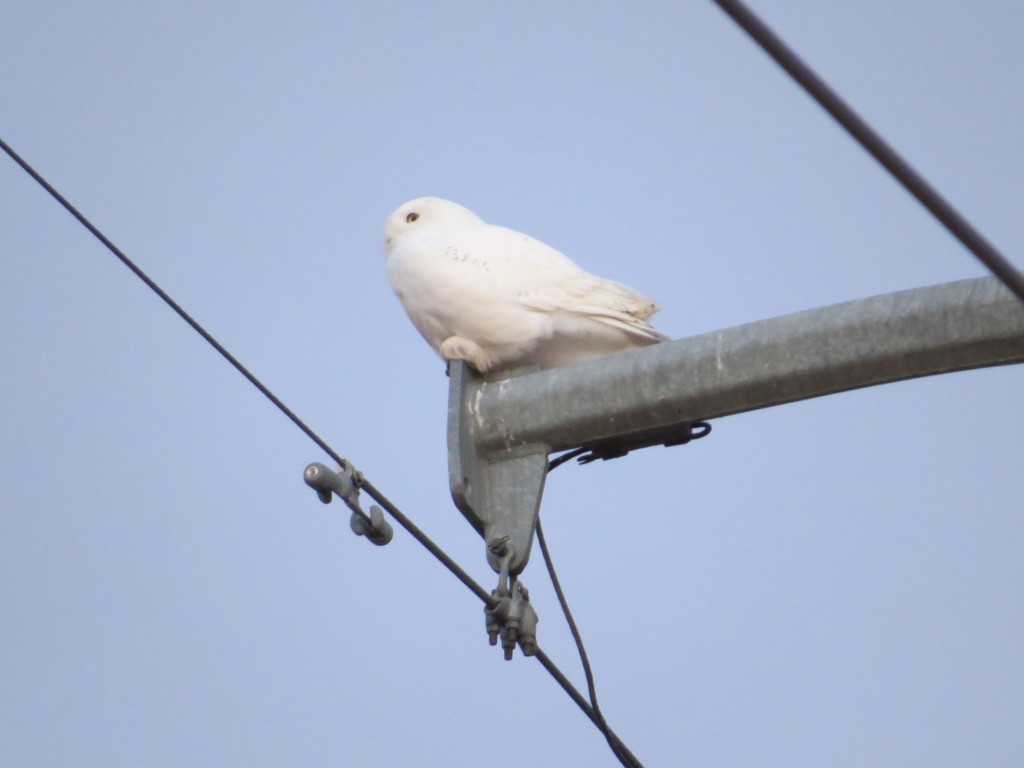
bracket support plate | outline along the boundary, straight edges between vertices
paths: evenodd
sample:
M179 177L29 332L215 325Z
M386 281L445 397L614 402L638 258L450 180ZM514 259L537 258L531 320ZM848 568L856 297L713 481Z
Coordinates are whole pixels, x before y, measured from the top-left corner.
M511 554L509 573L514 577L523 571L529 559L547 472L547 458L551 449L546 443L536 442L507 449L500 448L483 455L478 452L474 432L479 430L478 393L486 380L461 361L453 361L450 366L448 425L449 476L452 495L457 507L485 541L488 561L495 572L501 573L503 544Z

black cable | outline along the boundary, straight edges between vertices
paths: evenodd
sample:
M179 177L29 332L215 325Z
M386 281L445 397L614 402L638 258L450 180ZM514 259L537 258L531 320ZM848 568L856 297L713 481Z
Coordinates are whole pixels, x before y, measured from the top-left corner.
M0 147L24 170L154 292L190 326L234 367L329 456L341 466L348 466L348 462L340 456L237 359L113 243L1 138ZM369 518L359 510L353 510L362 516L366 522L370 523Z
M584 447L580 447L568 451L549 461L546 470L549 474L554 469L571 460L578 457L583 454L588 452L590 449Z
M487 606L492 608L496 606L496 602L487 591L474 580L453 560L425 534L386 497L367 480L361 477L358 486L374 499L423 546L440 561Z
M610 743L614 742L615 748L613 752L623 765L642 768L642 765L632 753L610 728L602 728L597 718L597 714L567 678L551 661L541 649L537 647L534 656L541 664L563 688L573 700L588 716L595 725L604 732Z
M902 157L753 12L740 0L712 0L745 31L855 139L880 163L929 211L1020 299L1024 301L1024 275L1018 270Z
M587 684L590 702L593 712L592 721L604 735L613 753L626 768L643 768L642 764L618 739L610 729L598 704L593 673L580 633L566 599L552 561L540 519L538 518L536 529L537 540L557 598L577 647Z
M351 464L337 453L253 374L115 245L0 137L0 147L23 169L183 319L331 458L341 466L351 468ZM469 575L360 473L354 472L357 485L376 501L423 546L469 589L490 608L497 606L494 598ZM539 647L533 655L580 708L604 734L616 755L625 754L634 760L630 765L640 766L628 749L607 725L600 713L593 708ZM370 519L358 506L345 500L348 507L371 525Z
M536 528L537 539L553 588L577 648L587 684L590 703L593 713L591 718L595 725L605 736L611 750L626 768L643 768L642 764L618 739L608 726L597 700L595 680L582 637L569 606L553 563L544 533L541 521L538 516ZM563 464L588 452L588 448L580 447L564 453L548 462L546 471L549 473Z

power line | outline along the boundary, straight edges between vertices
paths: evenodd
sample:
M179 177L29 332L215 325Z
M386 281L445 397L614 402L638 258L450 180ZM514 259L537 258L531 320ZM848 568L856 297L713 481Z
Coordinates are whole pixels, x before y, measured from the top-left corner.
M610 729L598 704L594 676L582 638L560 584L549 550L540 519L538 518L536 530L537 540L557 598L578 650L588 688L589 699L594 715L594 723L605 736L612 751L624 766L631 768L644 768L637 758L616 739Z
M573 700L588 716L597 728L604 733L610 744L614 744L613 751L615 755L626 768L642 768L642 766L629 749L607 725L602 726L603 718L599 719L599 715L586 701L579 692L556 666L551 661L539 647L535 651L534 656L561 686Z
M1024 301L1024 275L986 238L976 229L890 145L869 125L766 24L740 0L712 0L745 31L855 139L881 164L952 234L1015 294Z
M536 527L536 536L553 588L577 648L587 685L590 704L595 714L594 723L604 734L613 753L625 765L634 768L642 768L642 764L624 746L620 747L610 730L598 703L594 675L585 648L582 637L569 606L553 563L541 521L538 516ZM589 448L579 447L548 461L546 470L548 474L566 462L587 452Z
M110 240L0 137L0 147L24 170L171 308L329 456L341 466L351 468L351 464L337 453L216 339ZM353 469L356 484L377 502L425 548L483 602L491 609L496 605L495 599L467 573L367 479ZM596 706L591 706L545 653L538 647L533 654L554 679L606 737L613 752L626 768L643 768L616 734L610 729ZM369 526L371 520L358 506L343 499L351 510L363 518ZM593 700L593 689L591 680L591 695Z
M154 281L111 241L0 137L0 147L59 203L189 325L314 442L342 467L348 463L342 458L254 375Z

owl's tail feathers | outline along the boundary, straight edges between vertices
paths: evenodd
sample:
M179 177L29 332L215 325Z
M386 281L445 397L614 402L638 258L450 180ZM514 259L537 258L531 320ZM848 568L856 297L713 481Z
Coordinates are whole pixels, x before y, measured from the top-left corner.
M670 340L670 337L662 333L649 324L644 318L629 314L604 311L588 314L592 319L625 332L639 347Z
M627 333L629 337L642 346L669 340L668 336L655 329L647 320L661 309L659 304L645 297L628 287L611 281L604 281L603 290L592 294L586 302L573 306L573 310L604 324L609 325Z

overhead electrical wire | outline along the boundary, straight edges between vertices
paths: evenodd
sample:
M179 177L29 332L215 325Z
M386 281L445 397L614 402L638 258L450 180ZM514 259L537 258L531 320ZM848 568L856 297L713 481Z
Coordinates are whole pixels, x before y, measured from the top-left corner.
M347 463L340 456L254 375L154 281L144 272L46 180L1 138L0 147L26 172L174 311L295 424L329 456L344 467Z
M0 137L0 148L11 158L204 339L333 460L343 467L353 469L357 486L377 502L423 546L484 603L490 608L497 606L495 599L435 543L398 508L347 461L335 451L197 321L79 211L7 143ZM585 663L593 706L586 700L561 671L538 646L533 655L606 738L613 752L626 768L644 768L609 726L598 709L593 694L593 683L589 673L589 664ZM370 518L358 506L343 499L351 510L362 517L368 525L372 525Z
M619 746L611 733L597 700L595 679L581 635L562 588L548 546L541 520L538 516L536 527L536 536L551 583L571 634L577 647L588 689L589 701L596 718L593 722L604 734L613 753L624 765L641 766L632 753L620 751ZM586 453L589 449L584 447L579 447L568 451L557 457L548 461L546 470L548 474L563 464Z
M643 768L635 756L618 743L610 729L598 704L594 677L581 635L561 586L548 547L541 521L538 517L536 532L537 540L557 598L578 650L588 688L589 701L595 716L594 723L605 736L612 751L624 766Z
M712 0L727 14L869 153L882 165L952 234L1019 298L1024 302L1024 275L948 201L926 180L765 23L741 0Z

